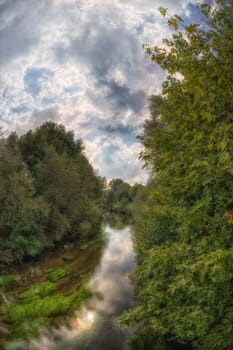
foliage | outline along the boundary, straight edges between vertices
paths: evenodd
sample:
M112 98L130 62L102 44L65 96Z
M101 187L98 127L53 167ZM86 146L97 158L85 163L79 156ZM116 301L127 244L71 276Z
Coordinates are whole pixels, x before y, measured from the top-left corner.
M172 349L168 348L164 338L154 337L153 332L149 333L147 328L144 329L143 327L139 329L138 329L136 333L132 338L130 342L130 349L135 350L149 350L147 349L154 350L170 350Z
M101 229L101 205L103 181L98 177L85 155L82 141L74 139L74 134L65 130L63 126L51 122L47 122L34 131L30 131L19 138L15 133L5 138L0 138L0 256L0 263L9 264L13 262L20 262L24 257L37 255L45 248L66 237L83 239L87 240Z
M121 214L112 213L107 215L107 225L114 229L120 230L124 229L126 225L128 226L132 220L131 220L132 218L127 215Z
M135 307L121 318L124 324L143 324L156 336L164 335L183 343L192 343L193 348L207 350L221 349L233 343L232 325L233 321L233 203L232 199L233 187L233 160L232 153L233 117L232 92L233 70L232 66L233 24L233 5L231 1L218 0L216 10L205 3L199 5L202 11L205 25L184 25L179 18L173 17L169 22L176 31L171 40L165 39L166 49L157 47L146 49L152 60L160 65L168 73L161 96L152 96L149 101L150 105L151 117L145 124L144 133L140 138L145 148L141 156L150 168L153 184L148 193L151 199L149 207L145 211L135 238L138 264L133 278L137 295ZM162 15L166 16L167 12L162 10Z
M33 256L41 249L45 241L44 230L46 220L48 216L48 209L47 205L41 196L35 197L35 189L32 177L27 168L21 161L19 152L14 141L14 148L12 137L9 137L8 140L2 140L0 152L0 202L1 206L0 213L0 244L1 250L0 261L20 260L26 251Z
M138 191L144 186L140 184L136 184L132 186L120 179L112 179L109 184L108 188L105 191L104 201L104 205L105 209L109 212L120 214L130 215L132 214L133 202L136 196Z

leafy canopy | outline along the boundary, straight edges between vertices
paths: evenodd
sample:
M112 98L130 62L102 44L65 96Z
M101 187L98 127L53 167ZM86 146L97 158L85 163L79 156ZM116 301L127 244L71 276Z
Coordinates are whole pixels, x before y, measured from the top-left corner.
M43 248L53 245L55 241L67 238L87 239L92 235L100 230L101 218L100 204L102 195L102 181L97 175L86 157L81 140L75 140L73 132L66 131L64 126L50 122L46 122L34 131L30 131L19 138L16 134L12 134L6 138L0 137L0 263L9 264L15 261L20 261L26 256L34 256L41 252Z
M153 204L143 217L135 238L138 264L134 277L136 293L136 306L122 317L122 322L133 324L140 322L156 335L163 335L177 340L182 343L190 343L197 349L209 350L222 349L233 342L233 151L233 91L232 87L233 75L233 1L218 0L216 10L205 3L198 5L203 15L203 23L185 25L177 15L167 21L176 30L171 40L164 39L165 48L153 47L145 48L152 61L160 65L168 74L164 82L161 96L150 96L149 103L151 117L145 124L144 132L140 138L144 146L141 157L150 168L154 187L148 192ZM162 15L167 17L167 10L159 9Z

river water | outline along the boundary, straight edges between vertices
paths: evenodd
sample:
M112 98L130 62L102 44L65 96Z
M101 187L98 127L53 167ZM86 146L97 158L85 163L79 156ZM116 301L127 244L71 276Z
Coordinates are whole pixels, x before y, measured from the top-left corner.
M129 337L129 331L124 331L118 326L117 317L132 304L133 296L133 290L128 277L135 265L135 255L132 246L130 227L126 226L120 229L113 228L106 224L104 231L106 235L107 241L99 263L90 279L89 287L92 292L92 296L75 314L68 324L57 327L46 331L38 338L31 341L27 348L31 350L80 350L126 350ZM17 350L22 350L20 346Z

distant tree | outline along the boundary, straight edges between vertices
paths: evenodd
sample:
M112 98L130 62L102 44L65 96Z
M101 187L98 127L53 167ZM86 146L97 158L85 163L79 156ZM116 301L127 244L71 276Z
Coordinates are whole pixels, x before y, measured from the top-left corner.
M105 206L108 211L117 213L122 214L130 215L131 213L131 204L133 199L130 193L132 187L121 179L112 179L109 184L108 188L105 192Z
M109 186L105 188L104 195L104 206L107 211L120 214L132 215L133 212L136 207L136 202L139 202L140 193L143 192L145 186L138 184L130 185L121 179L113 179L109 182Z

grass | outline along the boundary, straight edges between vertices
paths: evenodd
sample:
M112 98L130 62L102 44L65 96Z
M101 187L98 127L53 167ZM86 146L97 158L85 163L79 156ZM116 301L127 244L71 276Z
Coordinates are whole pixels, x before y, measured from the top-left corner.
M0 306L0 315L3 323L10 325L11 332L5 341L9 344L17 343L17 341L22 341L37 336L43 327L47 327L52 324L56 316L68 316L78 309L83 301L91 296L87 288L88 278L79 279L77 286L73 285L71 289L64 290L64 285L67 281L62 279L70 275L72 277L74 271L61 266L56 268L55 267L48 269L42 283L38 284L19 292L8 293L10 302ZM105 237L101 232L91 240L82 244L80 250L86 250L92 245L105 240ZM7 286L16 281L16 276L12 275L0 276L0 286ZM69 263L76 260L77 256L69 254L61 256L62 261Z
M68 262L74 261L75 260L75 256L71 255L67 255L62 257L63 261Z
M24 302L30 302L30 300L34 299L37 297L43 297L47 296L51 294L56 290L56 284L49 281L47 281L41 284L37 285L36 285L30 288L19 294L19 299L20 299Z
M28 302L24 303L25 299L24 298L22 304L11 303L6 306L7 313L8 311L7 323L19 325L23 322L28 322L41 319L43 320L51 318L59 315L63 315L70 314L80 306L81 302L90 296L90 292L86 288L87 283L87 279L83 279L79 285L78 289L71 295L65 296L60 293L55 293L50 295L46 295L46 293L52 293L54 287L52 284L48 285L48 281L38 286L36 291L36 286L22 293L21 293L20 297L24 296ZM39 294L42 297L38 298Z
M93 244L101 242L104 242L106 238L106 236L103 232L99 232L101 233L97 234L93 240L91 240L89 244Z
M56 282L62 278L66 276L70 273L68 270L63 267L59 267L57 268L53 268L48 270L48 272L49 274L47 279L51 282Z
M12 283L16 281L16 276L14 275L4 275L0 276L0 286L2 287L6 287L10 285Z
M91 296L91 293L88 291L87 286L89 279L86 277L80 280L74 292L68 296L58 292L56 284L50 281L46 281L40 284L34 286L14 296L16 299L10 303L2 305L1 310L3 312L6 323L12 325L12 330L2 348L0 345L0 350L6 350L5 346L16 344L16 346L11 349L18 349L17 344L20 342L26 344L27 340L38 335L43 327L47 327L53 323L53 318L60 315L62 316L71 315L78 309L83 301Z
M56 316L60 314L64 314L67 313L68 309L69 302L64 296L60 294L55 294L57 295L48 296L41 299L35 299L30 303L22 305L12 305L7 320L8 323L20 324L22 322L26 320L28 321L32 320L43 317L41 318Z
M80 250L85 251L87 248L88 250L89 244L88 243L84 243L80 245Z
M97 235L91 240L80 245L80 250L84 251L88 249L91 245L101 242L105 241L106 238L104 233L101 232Z

